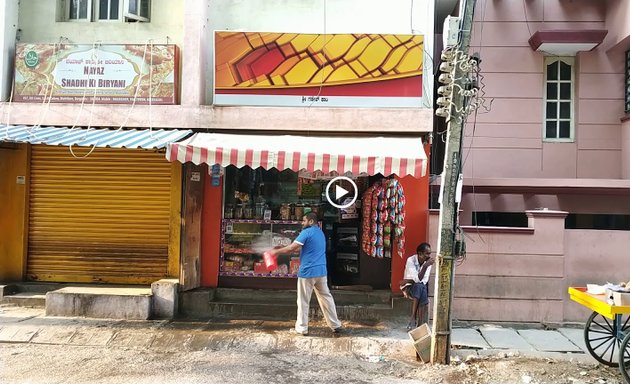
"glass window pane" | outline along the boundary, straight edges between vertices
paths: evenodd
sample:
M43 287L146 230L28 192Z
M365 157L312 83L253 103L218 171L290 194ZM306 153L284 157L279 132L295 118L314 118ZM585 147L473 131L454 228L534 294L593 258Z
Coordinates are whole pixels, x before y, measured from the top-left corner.
M115 20L119 18L119 0L110 0L110 14L109 16L110 20Z
M560 121L559 124L559 138L570 138L570 122L568 121Z
M109 1L107 0L100 0L99 3L99 20L107 20L108 18L108 5Z
M563 100L571 100L571 83L561 83L560 86L560 99Z
M88 0L81 0L80 3L79 15L79 19L87 19L88 15Z
M560 62L560 79L563 80L571 80L571 66L563 62Z
M140 16L147 18L149 18L149 10L150 0L141 0L140 7Z
M129 13L137 15L138 13L138 3L137 5L138 0L129 0L128 2L129 6L128 7L128 11Z
M550 80L557 80L558 76L558 62L554 62L548 65L547 66L547 79Z
M556 83L547 83L547 99L553 100L557 99L557 88L558 84Z
M79 0L72 0L70 3L69 19L73 20L76 19L77 19L78 8L79 4Z
M572 116L570 116L570 111L571 103L569 102L561 102L560 105L560 118L568 119Z
M549 119L553 119L557 118L557 102L547 102L546 109L546 118Z
M547 121L546 124L546 130L545 137L548 138L556 138L556 125L557 125L556 121Z

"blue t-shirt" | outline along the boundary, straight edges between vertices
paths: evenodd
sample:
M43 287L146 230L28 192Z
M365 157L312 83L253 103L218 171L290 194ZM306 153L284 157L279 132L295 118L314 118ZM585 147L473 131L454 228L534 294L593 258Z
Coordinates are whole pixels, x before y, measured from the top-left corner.
M319 227L315 225L304 229L294 241L302 246L300 257L300 267L298 273L298 277L305 278L310 278L326 276L327 274L326 261L326 239L324 233Z

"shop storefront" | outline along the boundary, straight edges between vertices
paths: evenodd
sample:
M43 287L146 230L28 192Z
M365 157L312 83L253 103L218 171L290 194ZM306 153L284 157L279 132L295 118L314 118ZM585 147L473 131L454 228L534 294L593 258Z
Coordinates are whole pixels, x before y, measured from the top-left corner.
M139 130L75 129L48 127L20 127L5 128L4 133L8 141L32 143L27 160L29 172L19 180L28 192L26 202L26 241L25 280L55 282L149 284L164 277L176 277L179 273L179 248L181 185L181 166L167 162L159 148L172 139L176 140L189 135L190 131ZM128 148L105 148L114 145ZM79 142L85 145L71 145Z
M210 134L200 133L183 142L171 144L167 152L168 159L207 165L209 173L204 186L202 233L201 282L207 286L262 288L294 288L300 255L283 255L278 260L278 269L267 271L261 255L266 249L291 243L300 232L302 215L311 211L317 214L327 239L327 253L329 280L333 286L359 285L379 289L389 289L403 259L412 247L405 245L405 238L425 237L426 212L428 180L422 175L427 164L421 138L343 138ZM357 185L357 202L345 209L334 208L327 199L326 188L329 182L338 175L349 177ZM407 235L405 225L410 221L415 223L411 235ZM353 189L346 181L336 184L347 190ZM413 195L412 204L407 204L407 195ZM421 228L417 225L424 220Z

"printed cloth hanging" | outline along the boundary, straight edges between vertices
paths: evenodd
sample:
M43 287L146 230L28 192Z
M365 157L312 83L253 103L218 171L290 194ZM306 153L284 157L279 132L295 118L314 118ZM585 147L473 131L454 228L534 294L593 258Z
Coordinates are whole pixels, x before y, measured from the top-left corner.
M362 248L365 253L373 257L381 258L386 257L391 257L393 244L395 244L399 257L403 256L405 240L405 200L404 191L401 184L396 179L384 179L380 182L376 183L367 189L362 198Z

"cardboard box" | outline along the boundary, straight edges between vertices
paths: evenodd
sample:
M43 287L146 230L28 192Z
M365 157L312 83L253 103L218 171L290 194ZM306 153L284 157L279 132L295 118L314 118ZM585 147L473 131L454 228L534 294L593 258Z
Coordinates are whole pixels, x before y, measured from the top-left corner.
M413 343L415 349L417 353L420 357L423 362L426 363L430 362L431 346L431 333L427 324L425 323L420 326L408 332L409 336Z
M613 292L612 296L613 296L614 305L617 306L630 306L630 293L617 292Z

